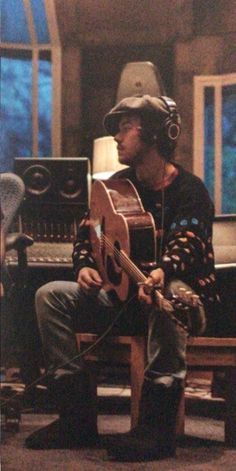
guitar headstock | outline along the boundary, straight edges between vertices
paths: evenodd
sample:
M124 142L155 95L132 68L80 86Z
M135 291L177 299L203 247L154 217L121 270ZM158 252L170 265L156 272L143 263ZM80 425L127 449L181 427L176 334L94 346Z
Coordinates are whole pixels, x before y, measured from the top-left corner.
M173 305L174 309L178 309L187 310L190 308L197 308L201 303L199 296L191 291L191 290L186 289L183 287L179 287L168 296L167 298L171 303Z
M159 309L165 311L176 324L186 331L191 335L196 335L202 332L205 327L205 323L204 310L201 309L202 304L200 299L198 295L189 290L182 287L180 287L175 290L176 291L171 293L165 298L159 290L155 290L155 299Z
M182 287L181 287L166 296L165 298L162 294L157 288L155 291L155 299L160 309L168 312L172 312L177 309L187 311L191 308L197 308L201 302L199 296L194 293L193 292Z

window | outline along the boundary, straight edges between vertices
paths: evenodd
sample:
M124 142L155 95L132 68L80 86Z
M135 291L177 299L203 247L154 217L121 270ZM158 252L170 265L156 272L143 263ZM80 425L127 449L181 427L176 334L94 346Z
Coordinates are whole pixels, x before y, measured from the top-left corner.
M60 155L60 114L61 52L55 12L53 0L1 0L1 7L1 91L1 115L0 119L1 137L0 172L13 170L14 157L54 157Z
M235 183L236 179L236 74L229 74L220 76L196 76L194 79L194 172L204 181L215 204L216 214L236 214L236 187Z

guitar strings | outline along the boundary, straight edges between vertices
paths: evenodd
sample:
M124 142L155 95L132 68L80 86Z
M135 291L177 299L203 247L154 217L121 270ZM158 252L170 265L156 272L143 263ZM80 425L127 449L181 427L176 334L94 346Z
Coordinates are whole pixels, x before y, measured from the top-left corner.
M133 275L137 282L138 281L145 281L146 279L145 275L141 272L137 266L133 263L125 253L117 249L105 234L103 234L102 237L102 241L104 241L106 246L107 247L112 250L115 255L116 256L122 260L124 264Z
M164 227L165 211L164 207L165 203L165 194L164 183L164 179L166 168L166 162L164 163L162 179L161 192L161 233L159 249L159 260L161 260L163 247L164 233Z
M132 260L129 259L128 255L123 252L119 251L115 246L104 233L101 236L101 241L105 243L106 247L110 249L118 256L124 261L123 265L127 265L125 266L128 267L130 273L133 273L133 275L136 281L146 281L147 278L145 276L132 261ZM155 291L159 305L159 307L163 306L164 307L166 312L173 321L185 330L185 327L181 321L176 318L172 312L172 308L170 311L170 306L171 302L164 297L158 290L155 290Z
M110 248L115 254L120 256L122 259L124 263L123 264L124 268L126 265L127 272L132 274L136 282L141 282L145 283L147 279L147 278L132 261L125 252L120 252L105 235L106 234L102 234L101 239L101 241L104 241L106 246ZM172 311L172 309L170 305L170 302L161 294L159 290L154 288L156 300L160 308L165 308L167 312Z

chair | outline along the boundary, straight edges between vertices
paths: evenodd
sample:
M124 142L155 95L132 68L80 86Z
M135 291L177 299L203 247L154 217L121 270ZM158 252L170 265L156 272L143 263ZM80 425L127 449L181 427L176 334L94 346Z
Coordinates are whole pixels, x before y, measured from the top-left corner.
M27 262L26 253L25 248L33 244L33 239L30 237L20 232L14 233L10 233L9 231L19 208L23 200L25 192L25 187L21 178L15 174L11 173L2 173L0 176L0 189L1 211L3 215L3 218L1 222L1 234L6 251L12 250L16 250L18 255L18 268L21 275L19 279L22 286Z
M7 234L15 216L18 209L23 199L25 190L24 184L20 177L12 173L2 173L0 176L0 188L1 206L4 217L2 224L2 229L4 234Z
M20 177L12 173L1 173L0 178L1 218L1 236L3 252L12 251L16 251L16 276L10 276L7 262L4 257L1 261L2 288L1 299L2 308L1 313L2 341L4 346L3 350L5 357L3 355L2 362L8 364L9 359L16 342L15 335L18 331L17 325L18 319L22 319L22 312L18 312L24 310L22 300L24 296L24 289L26 286L27 260L26 248L34 243L32 238L20 232L10 232L12 228L16 216L24 197L25 187L23 182Z

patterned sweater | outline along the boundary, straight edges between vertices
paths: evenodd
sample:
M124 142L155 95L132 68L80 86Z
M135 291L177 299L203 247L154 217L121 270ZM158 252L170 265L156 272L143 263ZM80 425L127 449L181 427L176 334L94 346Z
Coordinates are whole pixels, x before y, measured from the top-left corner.
M158 254L157 266L161 267L165 273L165 280L167 281L173 278L178 278L184 281L192 287L200 297L207 311L212 311L218 299L216 288L216 281L214 265L214 256L212 244L212 226L214 215L214 209L213 204L203 183L198 177L185 170L179 165L173 163L177 170L177 175L170 185L165 188L164 192L160 190L156 191L147 189L138 181L132 169L128 168L114 174L111 178L128 178L135 186L140 196L145 210L151 212L155 220ZM91 254L91 248L89 240L89 214L81 222L78 233L78 237L74 245L73 257L74 271L76 278L80 269L85 266L97 268Z

